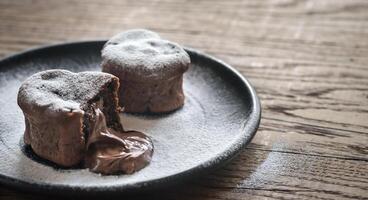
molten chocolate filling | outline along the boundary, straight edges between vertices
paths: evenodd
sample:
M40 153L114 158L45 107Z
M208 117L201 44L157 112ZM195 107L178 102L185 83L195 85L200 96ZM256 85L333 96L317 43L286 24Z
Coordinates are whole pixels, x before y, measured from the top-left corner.
M109 85L101 94L84 107L85 114L84 121L84 137L86 142L85 149L84 166L97 173L108 174L114 174L123 173L130 174L148 165L151 160L153 152L153 144L149 137L143 133L136 131L124 131L124 130L117 112L113 99L114 85Z
M87 151L84 162L84 166L90 169L91 171L104 174L116 174L120 172L130 174L146 166L151 160L153 149L153 144L149 137L140 132L134 131L118 131L108 127L107 128L105 116L99 108L95 108L93 111L95 115L94 119L89 125L89 130L90 130L86 146Z
M153 144L149 137L143 133L136 131L118 131L108 127L107 128L105 115L103 113L99 108L94 109L95 115L94 122L90 124L90 131L87 142L86 147L87 152L84 161L84 166L90 169L91 171L104 174L115 174L122 172L130 174L146 166L151 160L153 149Z

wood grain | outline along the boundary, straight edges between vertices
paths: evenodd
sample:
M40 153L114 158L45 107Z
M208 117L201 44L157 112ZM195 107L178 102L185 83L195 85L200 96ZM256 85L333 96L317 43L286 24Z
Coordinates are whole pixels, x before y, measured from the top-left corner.
M260 129L250 145L230 164L211 174L177 187L134 197L139 198L184 199L355 199L368 199L368 11L368 2L364 0L348 0L344 1L330 0L285 0L243 1L233 0L171 1L167 0L147 1L122 1L114 0L107 3L95 0L85 1L0 0L0 57L41 45L69 41L108 38L116 33L130 28L145 27L158 32L167 38L214 55L234 66L254 85L261 99L263 114ZM22 193L2 187L0 187L0 199L46 199L47 197Z

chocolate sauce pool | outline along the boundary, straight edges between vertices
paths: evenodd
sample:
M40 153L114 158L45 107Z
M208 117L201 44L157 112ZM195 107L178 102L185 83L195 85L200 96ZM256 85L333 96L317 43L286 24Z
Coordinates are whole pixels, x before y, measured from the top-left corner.
M96 119L88 139L86 146L87 151L84 162L84 166L97 173L108 174L114 174L123 173L130 174L146 166L151 160L153 152L153 144L149 137L143 133L136 131L117 131L106 126L106 120L103 112L99 109L95 109Z

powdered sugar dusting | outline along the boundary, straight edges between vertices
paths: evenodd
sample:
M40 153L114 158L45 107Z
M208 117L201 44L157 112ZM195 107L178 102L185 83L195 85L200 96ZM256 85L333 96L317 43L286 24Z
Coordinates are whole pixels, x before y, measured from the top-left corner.
M118 70L123 71L134 77L139 77L143 79L155 79L159 78L162 79L178 75L187 70L190 62L189 56L184 49L177 44L160 38L156 33L147 30L139 29L124 32L117 35L110 39L105 45L102 51L103 65L105 67L115 68Z
M100 92L99 88L111 81L114 76L106 73L98 72L85 72L75 73L65 70L47 70L35 74L26 79L20 87L18 95L18 101L20 106L29 105L36 107L48 107L48 109L56 111L65 111L67 112L75 110L82 112L80 108L81 104L85 103L96 96Z

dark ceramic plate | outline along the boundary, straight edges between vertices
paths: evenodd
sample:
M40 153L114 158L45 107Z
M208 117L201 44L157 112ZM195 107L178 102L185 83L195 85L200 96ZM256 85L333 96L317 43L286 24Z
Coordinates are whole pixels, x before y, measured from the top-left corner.
M228 65L217 59L194 50L187 49L192 61L192 65L189 71L185 74L184 85L186 100L184 107L172 113L163 115L134 115L122 114L122 120L126 129L132 129L145 132L153 139L155 150L152 162L145 168L131 175L109 176L101 176L84 169L60 169L34 155L30 149L25 147L22 139L24 128L23 115L17 104L17 93L21 82L34 73L43 70L55 68L61 68L73 71L99 70L100 56L100 51L105 41L91 41L54 45L31 50L0 60L0 182L18 189L56 194L91 194L131 192L167 186L209 171L225 163L235 156L254 136L258 127L261 113L259 101L254 90L248 81Z

